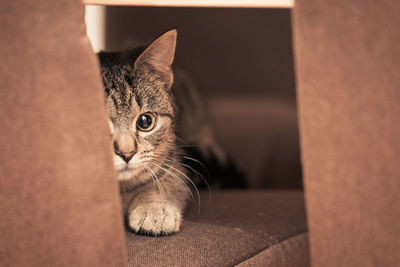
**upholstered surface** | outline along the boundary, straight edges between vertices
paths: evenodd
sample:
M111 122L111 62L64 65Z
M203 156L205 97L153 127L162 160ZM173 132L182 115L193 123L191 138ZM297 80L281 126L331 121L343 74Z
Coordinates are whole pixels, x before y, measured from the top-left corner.
M0 50L0 248L0 266L124 266L124 250L123 227L118 189L113 170L102 87L97 62L84 31L83 7L80 0L40 1L17 0L13 1L0 1L0 23L1 27Z
M314 266L399 266L400 262L400 137L400 30L399 1L356 1L336 0L332 1L304 0L296 0L294 24L296 67L298 91L302 159L305 177L305 188L309 227L311 254L311 261Z
M284 266L305 266L309 265L308 256L308 243L303 194L298 191L223 191L212 193L210 201L207 193L202 194L200 212L197 205L191 205L186 211L181 232L173 236L161 237L138 236L130 232L126 233L127 241L129 266L230 266L241 263L253 266L252 263L268 264L289 263Z
M308 237L308 233L303 233L287 239L283 241L269 247L252 257L237 265L243 267L263 266L274 267L289 267L310 266L309 250Z

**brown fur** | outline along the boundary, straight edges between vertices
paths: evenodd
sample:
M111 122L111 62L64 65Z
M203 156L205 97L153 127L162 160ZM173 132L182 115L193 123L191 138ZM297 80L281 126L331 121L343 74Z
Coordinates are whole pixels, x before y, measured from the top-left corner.
M189 197L196 199L190 189L197 190L196 185L198 181L199 171L193 169L188 161L196 163L197 159L191 157L184 151L188 144L195 144L203 158L215 158L222 164L226 163L227 158L216 142L202 101L188 77L179 72L174 76L171 67L174 58L177 30L172 30L163 34L148 46L117 52L103 52L99 53L106 98L106 105L109 112L111 133L114 145L114 163L120 186L123 209L129 228L135 232L153 235L171 234L178 231L182 221L182 212ZM138 128L138 121L144 114L149 116L155 120L154 128L146 132Z
M176 110L174 99L170 91L173 81L173 74L171 68L175 50L176 36L176 31L172 30L162 35L145 49L141 48L123 53L101 53L102 73L106 91L106 104L108 108L115 152L114 157L114 162L120 184L123 208L129 228L135 232L155 235L170 234L178 231L182 220L182 213L188 197L191 193L188 186L190 182L185 169L179 165L181 154L175 144ZM147 113L151 113L155 122L154 128L149 131L142 131L137 127L140 116ZM124 156L133 158L124 161Z

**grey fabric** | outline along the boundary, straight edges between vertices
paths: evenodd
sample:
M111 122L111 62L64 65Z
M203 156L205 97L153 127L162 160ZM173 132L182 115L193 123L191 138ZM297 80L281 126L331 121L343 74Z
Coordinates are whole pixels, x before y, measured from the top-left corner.
M261 252L238 265L238 267L257 266L280 267L303 267L310 266L309 248L308 239L308 233L303 233L290 238L289 238L266 249Z
M127 231L128 260L130 266L228 266L240 263L267 249L271 248L281 242L306 232L306 224L303 194L297 191L228 191L228 192L214 192L210 202L206 193L201 196L202 205L199 214L197 205L192 205L186 212L181 232L173 236L165 237L155 237L137 236ZM296 257L293 262L299 262L307 257L308 249L307 245L294 242L287 245L275 247L272 253L285 254L286 258ZM268 253L263 256L258 256L268 262L279 262ZM297 251L293 255L291 251ZM303 238L301 242L306 242Z

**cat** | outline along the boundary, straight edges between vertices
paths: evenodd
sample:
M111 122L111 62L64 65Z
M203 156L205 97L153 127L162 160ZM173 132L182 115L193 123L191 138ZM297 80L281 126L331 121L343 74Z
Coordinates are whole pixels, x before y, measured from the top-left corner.
M194 198L191 188L198 193L196 185L207 184L204 180L205 169L199 159L210 162L217 162L216 166L230 166L231 162L217 142L206 114L205 108L189 78L180 71L173 73L171 66L174 60L177 32L174 28L164 33L147 46L141 46L133 49L115 52L102 52L98 54L100 61L110 128L114 151L113 160L120 188L123 211L128 228L136 233L155 236L172 234L178 232L182 223L182 213L189 198ZM242 180L236 180L242 185Z

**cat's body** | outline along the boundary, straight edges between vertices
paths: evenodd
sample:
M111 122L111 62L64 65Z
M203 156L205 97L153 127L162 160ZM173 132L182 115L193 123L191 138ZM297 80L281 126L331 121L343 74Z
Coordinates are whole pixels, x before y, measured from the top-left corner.
M176 38L176 30L171 30L162 35L147 47L139 47L128 51L99 54L105 91L107 108L109 112L110 124L114 147L114 163L120 186L123 210L129 228L136 232L155 235L170 234L178 231L182 220L182 213L188 198L194 196L190 190L199 182L198 171L193 171L188 161L196 163L196 159L185 153L191 147L182 144L196 144L196 148L203 157L207 158L211 155L223 164L227 159L215 140L203 106L193 86L186 76L179 72L172 74L171 65L174 57Z

